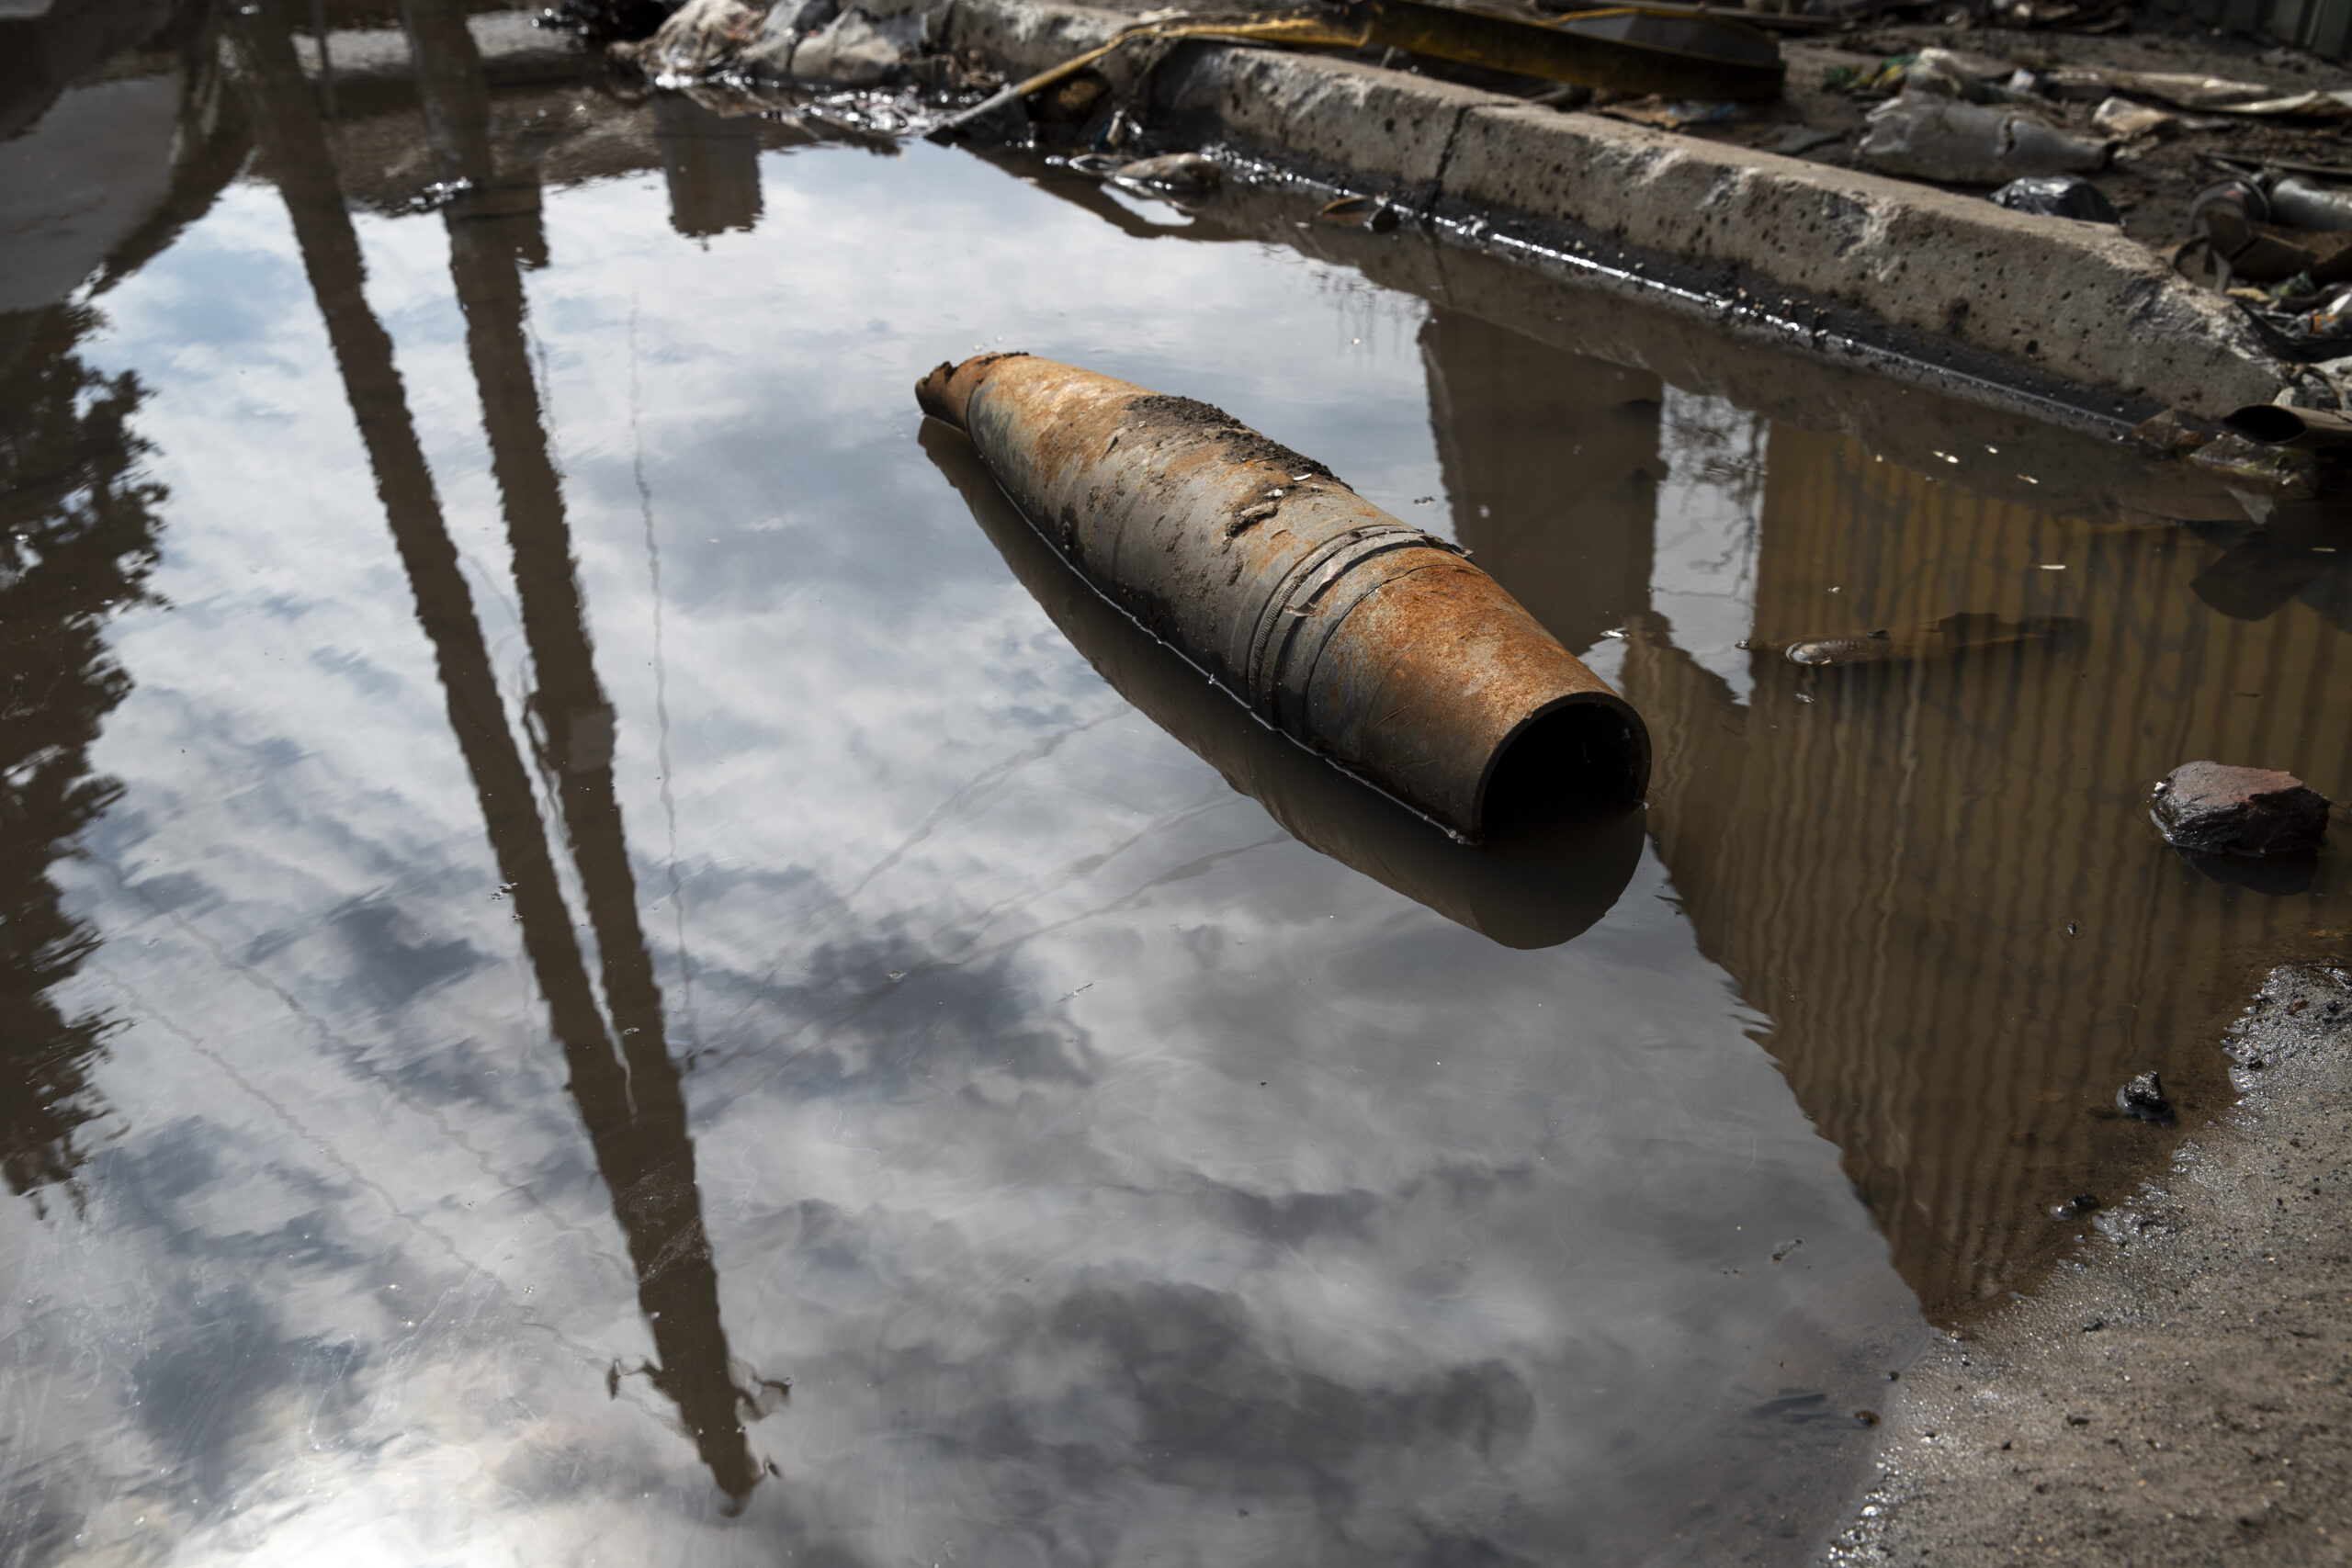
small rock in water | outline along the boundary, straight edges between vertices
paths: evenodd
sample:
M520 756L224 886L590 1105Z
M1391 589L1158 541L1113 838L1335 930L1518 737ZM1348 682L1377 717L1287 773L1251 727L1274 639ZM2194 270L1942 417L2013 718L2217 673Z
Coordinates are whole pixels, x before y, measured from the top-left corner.
M1319 208L1317 220L1338 225L1368 227L1377 233L1392 231L1401 224L1401 217L1396 209L1383 197L1360 194L1338 197Z
M2154 787L2151 814L2168 842L2179 849L2202 853L2259 858L2313 851L2324 841L2330 801L2287 773L2201 761L2184 764Z
M1166 154L1125 164L1116 172L1118 180L1179 197L1202 197L1214 190L1222 179L1223 170L1214 161L1195 152Z
M2163 1091L2159 1075L2154 1070L2137 1076L2118 1091L2117 1103L2126 1113L2147 1121L2169 1122L2173 1118L2173 1108Z
M2101 1201L2095 1194L2078 1194L2071 1200L2070 1206L2076 1215L2086 1215L2098 1211L2102 1206ZM2149 1077L2152 1082L2154 1077L2152 1073Z

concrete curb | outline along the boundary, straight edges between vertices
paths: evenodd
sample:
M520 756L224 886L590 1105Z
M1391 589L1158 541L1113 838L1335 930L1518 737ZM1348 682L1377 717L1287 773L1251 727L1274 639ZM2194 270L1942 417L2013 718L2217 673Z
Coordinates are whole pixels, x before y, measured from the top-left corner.
M1593 115L1567 112L1347 60L1236 46L1185 44L1147 76L1150 109L1250 151L1434 209L1487 214L1594 235L1713 276L1722 292L1743 287L1851 306L1891 327L1932 337L2014 367L2024 381L2056 379L2096 393L2074 400L2114 418L2169 406L2208 417L2273 399L2287 383L2281 369L2232 304L2179 278L2138 243L2092 225L2009 212L1980 198L1671 134ZM1011 72L1035 71L1102 41L1134 19L1122 13L1044 0L944 0L933 12L933 37ZM1127 61L1113 75L1133 79L1139 62Z
M1882 321L1938 335L2134 398L2217 416L2248 401L2268 401L2281 384L2275 364L2230 302L2173 276L2143 246L2101 226L2010 212L1983 199L1764 153L1732 150L1598 117L1521 107L1474 110L1464 122L1443 179L1448 196L1499 209L1573 218L1635 244L1694 260L1725 262L1782 286L1858 305Z

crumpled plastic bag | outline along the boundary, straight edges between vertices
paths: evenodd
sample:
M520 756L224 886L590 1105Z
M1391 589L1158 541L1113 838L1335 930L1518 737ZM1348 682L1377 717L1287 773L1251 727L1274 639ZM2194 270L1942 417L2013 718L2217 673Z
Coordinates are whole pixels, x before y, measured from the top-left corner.
M631 66L656 82L696 78L730 65L747 45L759 37L765 18L763 12L736 0L688 0L643 42L616 42L606 51L613 62Z
M2098 187L2078 175L2067 175L2015 179L1991 194L1989 200L2009 210L2121 226L2123 220L2119 211Z
M771 14L766 33L743 55L743 66L761 76L854 86L871 86L888 79L922 51L925 20L920 12L903 11L878 17L857 6L835 12L826 0L784 0ZM822 22L813 32L803 32L812 22Z
M2106 164L2112 143L2066 131L2014 107L1980 106L1928 95L1906 92L1870 111L1868 131L1856 151L1862 161L1880 172L1944 183L1998 186L2021 177L2090 171Z
M680 82L740 72L754 77L870 86L888 80L922 51L926 28L922 13L908 9L879 17L860 7L842 8L839 0L782 0L765 11L738 0L688 0L648 41L613 45L607 56L658 82Z
M2120 141L2130 141L2142 136L2165 134L2178 126L2178 117L2165 111L2141 105L2119 96L2109 96L2099 103L2093 113L2092 125L2096 130Z

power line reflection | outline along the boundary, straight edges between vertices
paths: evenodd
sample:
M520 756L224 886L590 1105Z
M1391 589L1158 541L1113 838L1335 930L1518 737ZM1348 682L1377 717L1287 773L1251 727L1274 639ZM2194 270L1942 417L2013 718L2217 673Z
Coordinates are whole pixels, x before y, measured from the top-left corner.
M258 141L280 187L446 695L448 716L476 790L501 877L511 891L526 949L570 1072L569 1085L638 1274L638 1296L660 1359L646 1373L678 1407L705 1464L734 1507L763 1473L750 1451L742 1417L760 1399L730 1369L678 1070L666 1049L659 989L640 927L612 774L613 714L594 671L557 476L548 455L523 331L520 260L540 254L537 179L502 177L490 152L488 95L459 6L413 3L405 11L432 143L446 180L467 182L447 213L456 282L511 540L536 683L527 705L539 762L556 781L565 835L584 891L612 1021L601 1010L566 906L523 753L508 726L493 668L384 331L364 299L365 267L320 121L294 52L283 0L261 0L236 22Z

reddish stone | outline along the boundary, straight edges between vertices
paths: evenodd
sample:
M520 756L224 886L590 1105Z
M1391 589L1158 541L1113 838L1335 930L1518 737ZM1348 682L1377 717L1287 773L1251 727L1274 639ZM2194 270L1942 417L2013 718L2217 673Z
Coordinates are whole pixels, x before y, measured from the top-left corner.
M2290 773L2202 761L2184 764L2154 786L2152 814L2167 840L2177 848L2200 853L2256 857L2296 853L2315 850L2324 841L2330 801Z

